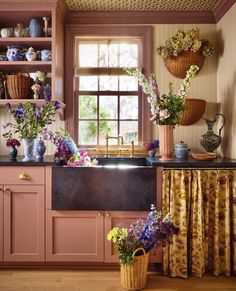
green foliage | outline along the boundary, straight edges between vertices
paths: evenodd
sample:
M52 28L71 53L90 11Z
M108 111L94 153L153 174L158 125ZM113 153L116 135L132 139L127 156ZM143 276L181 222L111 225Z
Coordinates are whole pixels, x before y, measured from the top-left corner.
M166 58L170 56L179 56L177 55L184 51L190 50L194 52L201 51L204 56L209 56L213 54L214 50L214 48L208 40L201 40L200 37L199 32L199 28L194 28L186 31L182 30L179 30L174 34L167 38L164 42L164 46L161 46L157 49L159 54L163 57Z

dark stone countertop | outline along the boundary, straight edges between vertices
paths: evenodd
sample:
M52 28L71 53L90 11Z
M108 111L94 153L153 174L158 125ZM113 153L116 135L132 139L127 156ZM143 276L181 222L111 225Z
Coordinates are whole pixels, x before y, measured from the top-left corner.
M231 159L219 157L216 159L208 161L203 161L195 160L191 157L190 156L188 160L180 160L176 159L172 161L162 161L157 158L153 159L149 158L147 158L147 166L151 166L155 167L160 166L166 168L187 168L191 167L196 168L225 168L223 167L232 168L236 168L236 161L235 159ZM43 161L39 162L23 162L23 156L19 156L17 157L17 161L11 161L8 156L0 156L0 166L40 166L55 165L53 160L53 156L45 156Z

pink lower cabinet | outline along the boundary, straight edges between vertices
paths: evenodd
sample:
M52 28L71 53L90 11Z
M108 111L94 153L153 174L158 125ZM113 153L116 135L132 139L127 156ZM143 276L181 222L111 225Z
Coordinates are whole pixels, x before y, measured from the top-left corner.
M44 214L45 216L44 207L45 199L44 186L29 185L25 186L8 185L4 187L4 261L44 261L45 258L44 253L44 221L45 223Z
M0 261L3 261L3 185L0 185Z
M137 212L129 211L131 212L121 211L122 212L116 211L113 211L109 212L105 212L105 262L118 262L118 258L116 254L115 255L115 250L113 244L106 239L107 235L108 232L114 227L120 225L120 226L129 228L130 225L140 218L146 218L147 214L147 213L139 211ZM162 260L162 254L161 249L154 249L156 250L152 250L149 257L149 261L154 263L161 262Z
M47 210L46 217L46 261L63 261L68 262L72 261L81 262L102 262L104 259L103 255L104 253L103 249L104 239L103 212L95 211L57 211Z

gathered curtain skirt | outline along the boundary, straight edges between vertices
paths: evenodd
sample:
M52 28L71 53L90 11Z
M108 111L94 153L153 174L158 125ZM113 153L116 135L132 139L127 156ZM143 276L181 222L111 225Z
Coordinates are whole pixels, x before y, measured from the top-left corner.
M164 273L174 277L181 277L186 278L189 273L197 277L201 277L206 272L210 271L215 275L223 274L227 276L231 274L236 274L236 169L174 169L167 169L163 171L163 187L162 208L163 214L170 212L172 216L173 223L181 229L179 235L173 238L173 244L165 247L163 251L163 261Z

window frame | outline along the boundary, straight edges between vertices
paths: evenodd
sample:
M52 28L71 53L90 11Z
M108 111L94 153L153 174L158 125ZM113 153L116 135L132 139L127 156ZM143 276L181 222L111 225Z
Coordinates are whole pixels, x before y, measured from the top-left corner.
M65 112L65 124L66 128L74 139L74 140L78 141L78 92L75 90L78 80L75 76L75 63L76 53L75 46L77 37L104 37L137 38L141 40L140 64L143 72L146 76L150 75L152 71L152 63L153 59L152 56L153 30L152 26L128 26L124 25L110 26L93 26L71 25L66 25L65 32L65 56L69 56L65 60L65 101L66 105ZM141 97L141 116L140 120L142 136L140 136L140 140L144 143L149 142L152 138L152 125L150 121L150 109L145 95L142 92Z

